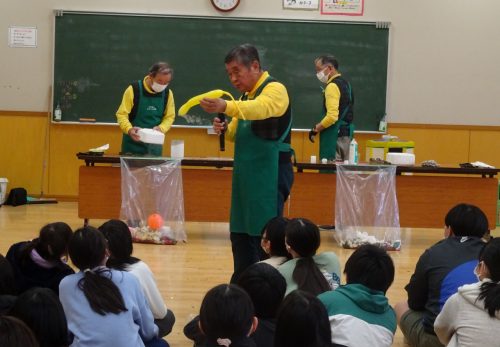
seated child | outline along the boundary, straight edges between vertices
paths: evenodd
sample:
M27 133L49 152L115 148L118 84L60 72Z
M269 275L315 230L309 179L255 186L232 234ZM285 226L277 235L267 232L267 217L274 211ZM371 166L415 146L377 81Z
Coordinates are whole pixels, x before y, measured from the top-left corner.
M493 238L485 247L479 255L479 262L475 271L478 276L479 282L460 287L457 293L451 296L446 302L442 310L435 320L434 329L441 343L450 346L472 347L479 346L500 346L498 331L500 331L500 238Z
M328 315L324 306L318 299L318 298L307 292L295 290L285 298L278 312L275 336L274 347L332 347L330 325L328 319Z
M106 238L110 255L106 265L110 268L123 271L128 271L136 277L141 285L150 308L155 319L155 323L159 328L159 336L165 336L170 333L175 322L175 317L172 311L167 309L152 272L146 263L139 259L132 256L133 250L133 246L131 234L127 224L120 220L109 220L98 228Z
M73 230L65 223L61 222L46 224L40 231L39 236L31 241L17 243L11 246L7 253L6 257L13 268L17 287L19 294L33 287L42 287L51 289L58 294L59 285L60 281L66 276L75 272L64 262L67 255L67 246Z
M200 320L199 325L201 330L206 337L206 347L257 347L254 341L249 337L256 329L258 324L258 320L255 316L254 308L251 300L247 293L237 285L227 284L222 284L213 288L207 292L202 302L200 310Z
M392 260L385 250L374 245L364 245L356 249L346 262L344 272L347 284L339 287L334 291L325 292L318 297L325 306L329 316L332 335L332 342L337 345L348 346L359 346L388 347L392 345L393 339L397 326L395 314L385 295L394 279L394 265Z
M283 299L286 288L286 282L279 272L269 264L261 263L256 263L247 268L238 279L237 283L241 288L245 290L250 297L255 307L255 314L259 321L256 331L250 337L260 347L273 347L277 311ZM199 316L185 326L184 332L187 337L195 342L195 346L199 347L206 346L206 339L199 327Z
M262 230L261 246L268 258L260 262L269 264L276 268L280 265L289 260L290 256L286 248L285 241L285 228L289 220L286 218L277 216L269 220Z
M69 254L73 264L81 271L63 278L60 284L60 298L68 323L68 328L74 336L72 347L143 346L169 346L166 342L158 338L158 328L154 323L153 316L137 279L133 275L126 272L110 269L105 266L109 254L106 248L106 241L102 233L92 227L88 226L75 231L69 243Z
M316 296L326 291L334 289L340 284L340 265L337 256L332 252L327 252L316 254L321 242L319 228L309 220L300 218L290 220L286 227L285 232L286 247L293 259L289 260L277 268L285 279L287 283L286 295L296 289L306 291Z

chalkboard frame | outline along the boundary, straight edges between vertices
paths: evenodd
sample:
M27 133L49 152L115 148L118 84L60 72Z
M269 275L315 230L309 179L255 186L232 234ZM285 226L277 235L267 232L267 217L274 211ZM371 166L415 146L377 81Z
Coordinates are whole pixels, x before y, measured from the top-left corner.
M387 29L383 56L381 67L383 78L383 87L379 91L383 107L371 121L369 128L357 126L357 132L378 132L378 123L385 113L386 107L386 100L388 84L387 77L389 53L389 27L385 21L380 27L379 22L345 21L300 20L261 18L225 17L172 15L156 14L105 12L77 11L56 10L55 14L54 33L54 57L52 93L53 97L52 104L54 109L59 102L56 89L58 69L56 64L57 46L56 38L57 34L56 20L62 16L72 15L115 16L157 18L166 18L174 20L199 20L239 22L243 21L253 23L279 23L288 24L303 23L313 25L343 25L356 26L360 25L374 27L378 29ZM226 81L224 85L215 85L211 88L193 91L189 96L212 89L221 88L229 91L236 97L239 93L228 83L223 64L223 59L227 50L223 50L217 58L218 62L218 76ZM316 84L317 91L315 107L322 103L320 83L315 80L313 63L312 59L307 62L307 78L312 79ZM174 92L176 104L176 110L186 101L187 97L180 98L176 91L183 80L176 80L178 68L174 65L175 76L172 86ZM355 119L359 118L358 106L361 101L357 92L355 78L351 81L356 96ZM188 124L178 124L177 116L173 127L206 128L210 128L209 124L198 125ZM285 77L274 74L275 69L271 66L269 70L273 76L284 82L290 92L291 88L285 80ZM340 70L349 79L349 63L343 64L340 56L341 65ZM61 123L80 124L79 118L73 119L65 119L63 112L63 119ZM315 118L311 117L310 125L321 119L321 112L315 111ZM307 130L310 126L302 124L298 126L293 125L293 130ZM115 103L117 109L126 85L122 85L119 99ZM141 79L145 74L144 72L130 77L129 82L136 78ZM99 121L94 124L107 125L117 125L113 122ZM264 70L268 63L265 56L261 58ZM142 71L146 71L148 66L141 66ZM81 115L81 117L92 118L91 115ZM292 96L292 106L295 105L293 94Z

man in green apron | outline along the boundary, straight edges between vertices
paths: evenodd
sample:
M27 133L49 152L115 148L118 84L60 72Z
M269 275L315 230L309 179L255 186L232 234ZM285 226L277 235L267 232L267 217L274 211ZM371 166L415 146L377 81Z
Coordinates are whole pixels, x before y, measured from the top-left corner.
M173 72L168 63L162 62L158 62L153 65L143 80L139 80L128 86L123 95L122 102L116 114L118 123L123 133L121 153L125 154L162 156L162 145L154 145L141 142L139 136L138 131L142 128L149 128L165 133L170 129L175 117L175 107L173 94L168 85L171 81Z
M353 112L354 98L351 86L341 75L338 71L338 61L334 56L330 55L319 56L315 61L315 66L318 78L321 82L326 84L324 91L324 116L321 121L312 128L309 138L313 141L313 136L320 132L320 159L326 158L330 161L340 160L343 161L349 159L349 147L353 132Z
M270 218L282 214L284 202L288 197L293 181L293 170L290 145L291 129L291 108L287 91L284 85L278 82L262 69L257 49L249 44L243 44L231 50L225 58L226 71L232 84L243 94L239 101L228 101L221 99L204 99L199 103L203 109L210 113L223 113L232 118L231 123L221 122L218 118L214 119L214 130L218 133L225 131L226 137L235 142L234 163L232 182L232 192L230 222L231 239L234 265L234 271L231 282L235 282L241 273L250 265L260 260L261 249L260 247L261 231Z

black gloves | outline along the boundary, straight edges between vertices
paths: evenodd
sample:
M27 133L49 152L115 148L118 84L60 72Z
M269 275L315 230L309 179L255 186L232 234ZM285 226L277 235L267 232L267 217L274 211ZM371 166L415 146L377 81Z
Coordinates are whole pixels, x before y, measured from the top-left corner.
M318 132L314 129L316 128L314 126L309 132L309 139L312 143L316 142L313 140L315 140L315 136L316 136Z

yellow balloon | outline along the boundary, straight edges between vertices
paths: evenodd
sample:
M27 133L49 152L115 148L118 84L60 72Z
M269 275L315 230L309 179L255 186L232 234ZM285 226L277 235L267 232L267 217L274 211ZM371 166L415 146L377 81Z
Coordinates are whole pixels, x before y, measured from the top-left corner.
M202 99L207 98L219 98L223 96L224 95L228 95L233 99L231 94L225 91L218 89L216 89L193 97L191 98L184 104L179 108L178 115L181 116L185 116L190 109L195 106L199 104Z

